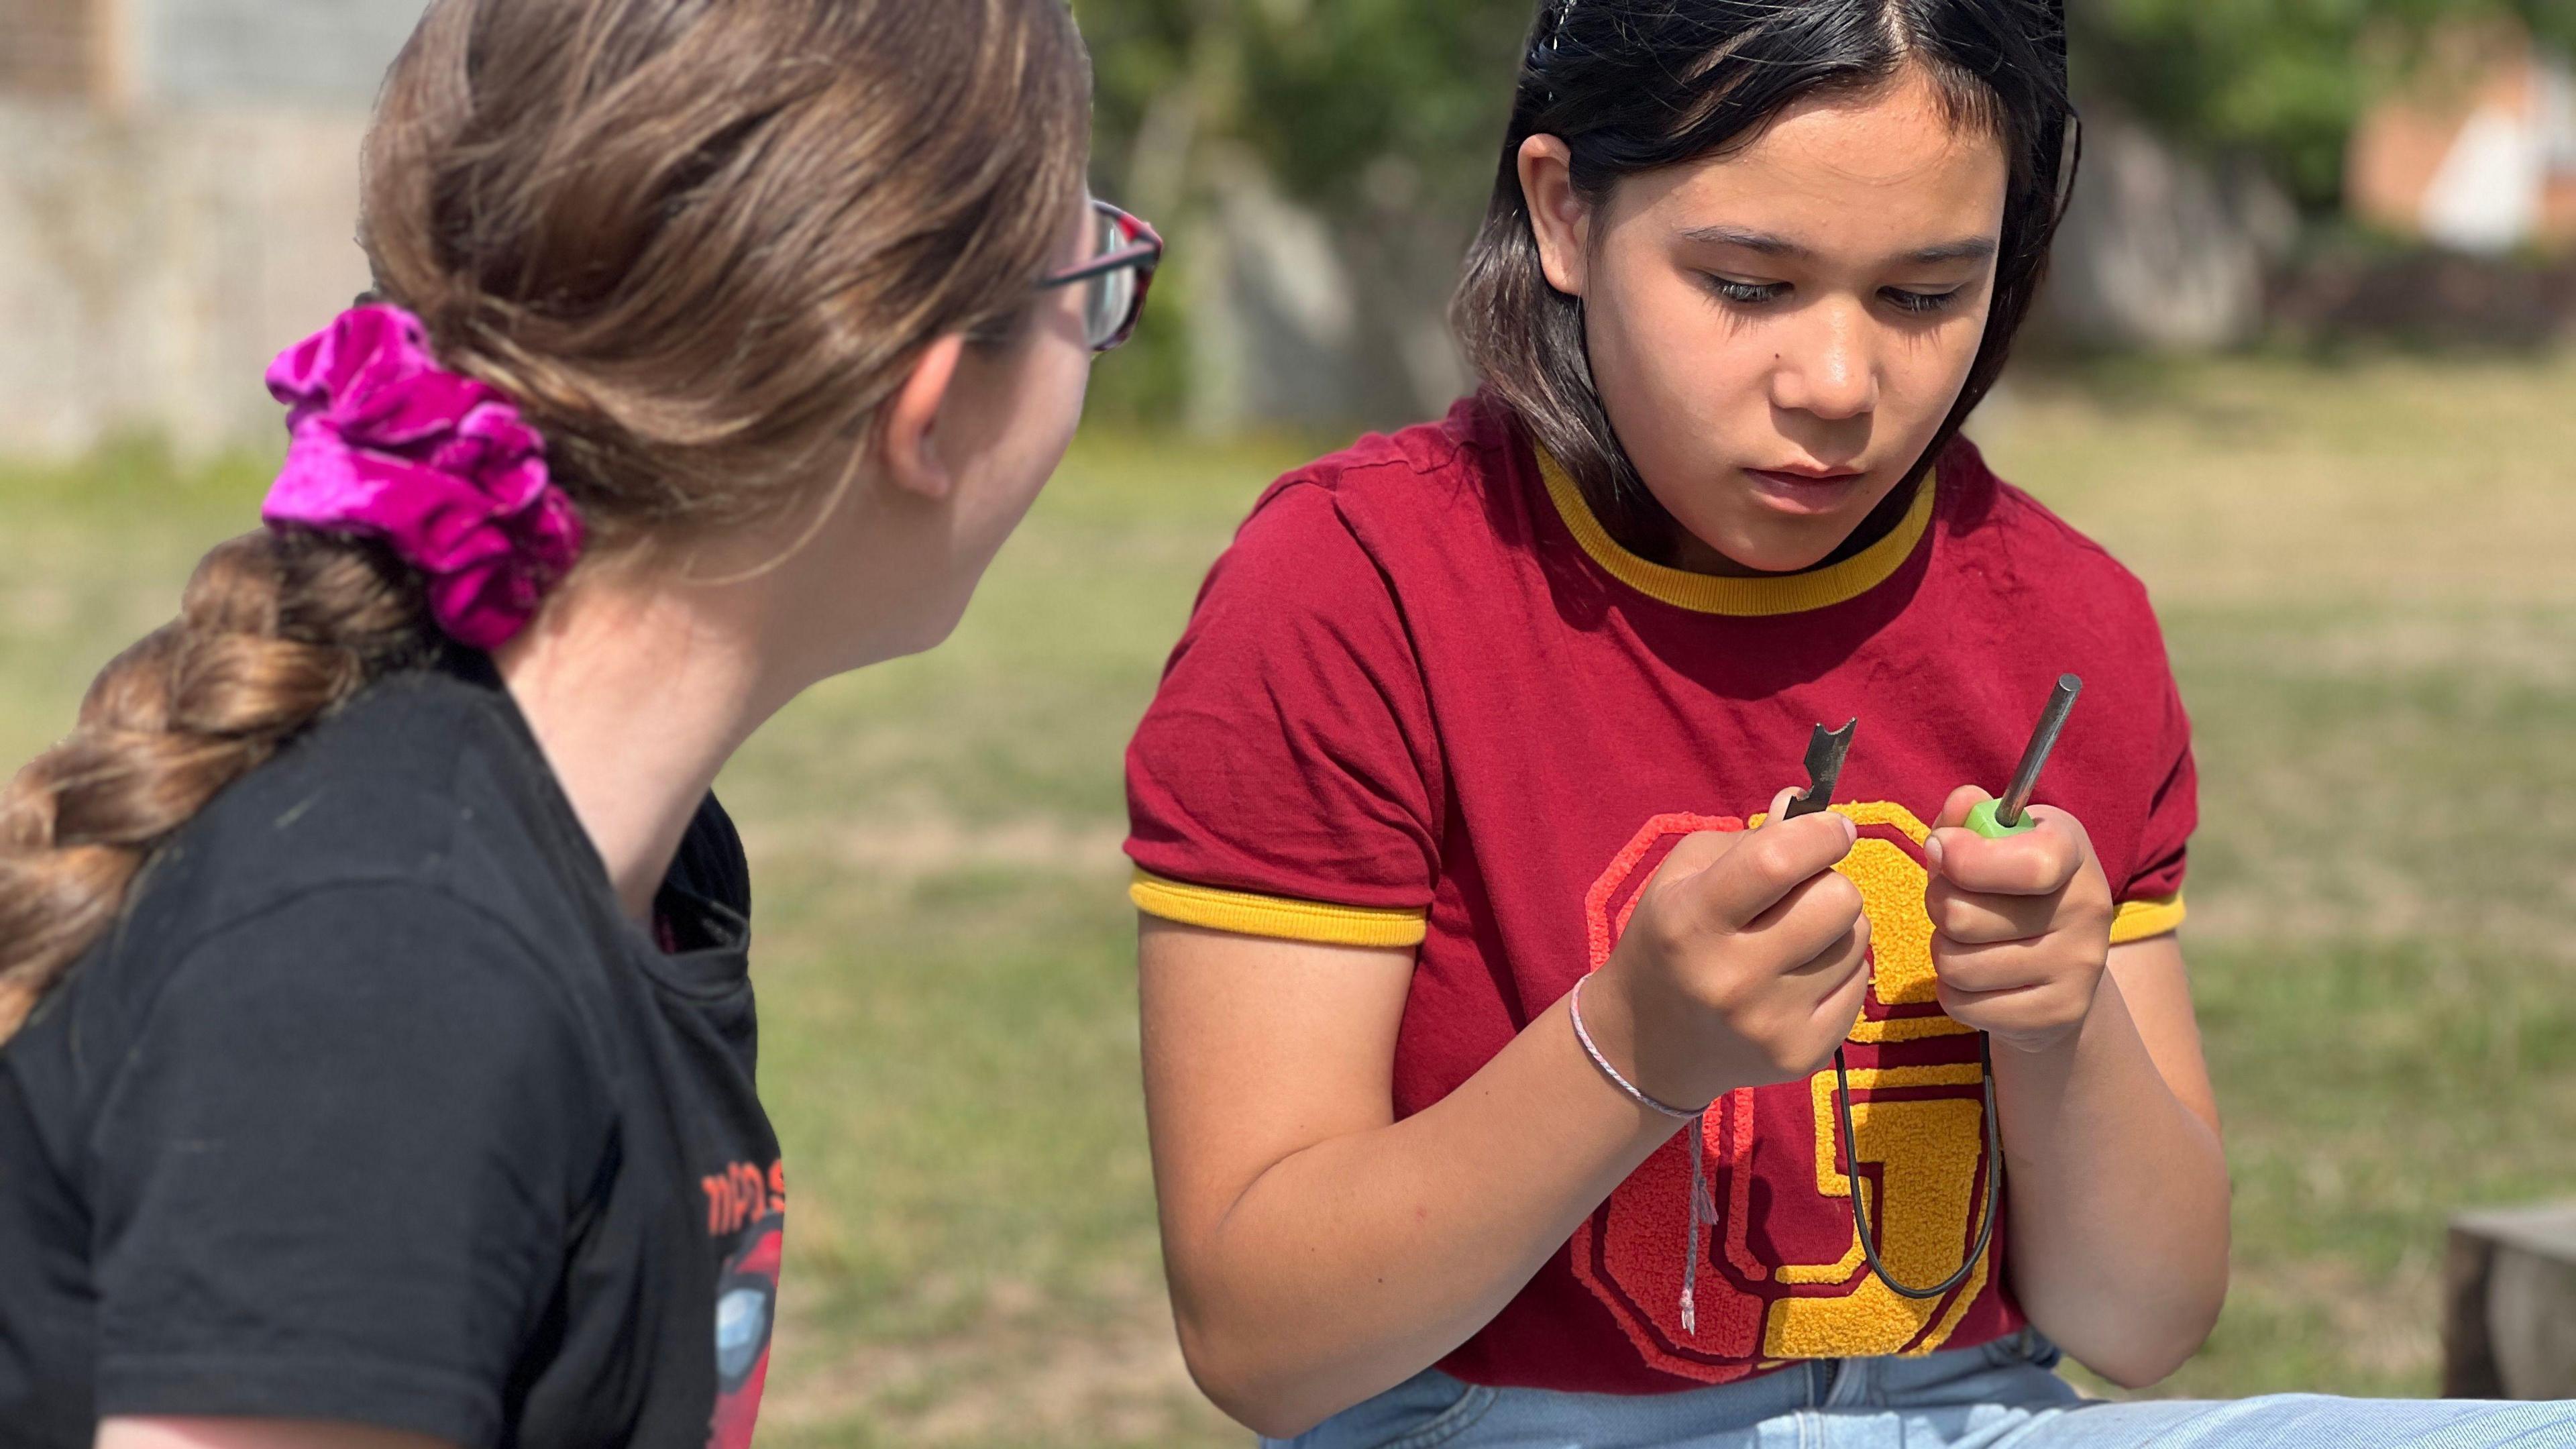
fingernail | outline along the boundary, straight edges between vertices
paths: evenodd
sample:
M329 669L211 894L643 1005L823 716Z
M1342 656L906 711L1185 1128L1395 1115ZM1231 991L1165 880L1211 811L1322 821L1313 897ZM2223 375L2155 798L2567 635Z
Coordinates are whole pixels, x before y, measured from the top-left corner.
M1924 849L1927 861L1932 869L1937 872L1942 868L1944 849L1941 835L1936 832L1927 838Z

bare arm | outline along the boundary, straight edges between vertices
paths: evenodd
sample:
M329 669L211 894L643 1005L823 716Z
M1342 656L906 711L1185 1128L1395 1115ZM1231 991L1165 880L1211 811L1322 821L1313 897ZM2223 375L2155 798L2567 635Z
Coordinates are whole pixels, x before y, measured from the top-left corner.
M2014 1230L2009 1252L2017 1293L2033 1321L2079 1360L2115 1382L2138 1388L2167 1376L2197 1349L2214 1323L2227 1286L2230 1195L2217 1117L2176 937L2169 935L2113 948L2092 1009L2079 1033L2056 1048L2035 1052L1998 1050L1996 1072Z
M95 1449L455 1449L440 1439L353 1424L261 1419L152 1417L117 1417L101 1422Z
M1346 949L1227 935L1145 919L1141 951L1146 1083L1167 1263L1184 1351L1200 1384L1221 1407L1258 1431L1285 1438L1439 1360L1495 1314L1600 1201L1679 1126L1622 1098L1584 1058L1558 1002L1458 1091L1402 1123L1392 1121L1390 1081L1397 1027L1413 965L1411 951Z
M1428 1367L1487 1323L1603 1198L1680 1125L1623 1097L1587 1060L1558 1001L1453 1094L1399 1123L1390 1106L1393 1053L1413 967L1412 952L1312 946L1204 931L1146 919L1141 944L1146 1088L1167 1263L1183 1347L1197 1381L1221 1407L1258 1431L1285 1438ZM1838 817L1816 816L1741 838L1692 836L1650 883L1618 952L1583 994L1587 1027L1622 1072L1661 1100L1696 1107L1734 1086L1805 1076L1849 1030L1865 988L1866 927L1856 890L1828 868L1848 850L1853 832Z

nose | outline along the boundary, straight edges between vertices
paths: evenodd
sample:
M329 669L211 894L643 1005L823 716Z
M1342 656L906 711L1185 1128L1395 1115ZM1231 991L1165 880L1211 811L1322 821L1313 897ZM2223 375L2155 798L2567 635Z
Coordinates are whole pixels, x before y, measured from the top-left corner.
M1837 421L1866 416L1876 407L1878 382L1869 321L1856 307L1830 303L1807 309L1801 325L1780 338L1778 359L1772 372L1772 400L1776 407Z

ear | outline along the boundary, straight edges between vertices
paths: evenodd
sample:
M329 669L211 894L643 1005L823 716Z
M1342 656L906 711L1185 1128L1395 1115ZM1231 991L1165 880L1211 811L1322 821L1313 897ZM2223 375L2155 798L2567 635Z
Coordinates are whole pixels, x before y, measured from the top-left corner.
M939 446L938 426L968 343L962 333L938 337L923 351L903 385L883 407L879 421L877 445L886 479L897 486L934 501L945 499L955 487L955 477Z
M1591 208L1572 186L1570 150L1562 140L1552 135L1534 135L1524 140L1517 157L1518 174L1546 278L1555 289L1572 296L1583 296L1586 284Z

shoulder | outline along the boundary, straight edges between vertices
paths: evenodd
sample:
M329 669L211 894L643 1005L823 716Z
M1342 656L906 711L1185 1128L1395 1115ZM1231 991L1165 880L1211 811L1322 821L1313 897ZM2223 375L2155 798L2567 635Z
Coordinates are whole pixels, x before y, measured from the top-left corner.
M1518 438L1502 409L1484 398L1459 401L1446 417L1386 434L1369 434L1346 448L1283 475L1262 495L1236 540L1235 553L1268 557L1347 538L1384 567L1401 567L1412 555L1454 550L1493 530L1486 506L1495 489L1510 482Z
M1263 496L1211 573L1126 755L1132 859L1162 886L1139 885L1138 905L1151 913L1230 929L1278 915L1270 906L1228 906L1216 916L1173 901L1199 889L1397 913L1374 926L1419 940L1419 918L1436 875L1445 784L1417 634L1440 553L1444 515L1473 474L1472 439L1443 423L1370 438L1282 477Z
M181 915L208 929L324 886L395 882L458 890L483 857L503 856L522 873L534 862L554 863L564 846L541 829L551 777L498 693L435 673L407 673L380 681L222 794L163 846L138 890L138 911L174 926Z
M434 673L406 673L379 681L221 795L171 841L165 856L194 870L219 872L237 889L300 889L324 882L418 877L451 856L464 838L496 823L477 820L476 806L491 794L520 792L529 765L501 698L484 689Z
M1420 479L1469 476L1487 467L1511 445L1512 435L1505 411L1480 395L1459 400L1445 416L1388 433L1368 433L1349 446L1283 476L1280 486L1302 482L1356 498L1370 498L1385 488L1401 488Z
M509 920L447 891L397 880L338 880L282 894L181 941L146 940L122 929L57 991L12 1047L15 1065L63 1131L160 1089L207 1100L207 1106L307 1092L320 1103L363 1095L381 1103L396 1082L428 1101L450 1100L469 1083L503 1079L538 1092L546 1112L590 1119L603 1111L608 1067L596 1026L557 964Z
M518 941L516 956L532 966L555 960L580 932L567 905L581 860L553 819L551 779L501 699L479 687L440 675L404 675L381 681L228 789L161 847L139 875L116 926L75 973L74 985L136 1003L155 997L179 963L217 940L236 953L263 941L279 943L280 969L328 970L355 958L377 971L456 956L459 942Z
M1527 516L1515 462L1524 452L1504 411L1480 397L1460 401L1445 418L1387 434L1374 434L1282 476L1265 491L1209 574L1186 641L1241 632L1273 638L1307 630L1400 643L1404 616L1440 612L1462 598L1485 592L1510 569Z
M2036 606L2033 617L2051 617L2090 629L2161 637L2146 585L2109 551L2028 493L1994 473L1975 444L1962 437L1943 454L1939 467L1939 518L1951 555L1949 571L1988 587L2016 608Z
M2027 493L1996 477L1973 446L1962 440L1942 460L1942 546L1927 595L1937 601L1927 623L1953 638L1973 637L2002 659L2024 661L2040 676L2069 671L2085 679L2087 715L2098 738L2117 741L2120 760L2105 768L2144 771L2141 790L2160 791L2189 745L2190 730L2162 630L2145 583L2103 547Z
M489 1046L514 1040L510 1023L544 1023L538 1035L549 1040L579 1018L542 948L503 915L444 890L396 880L327 880L229 920L173 953L145 1015L186 1017L195 1036L210 1022L283 1020L298 1040L346 1042L351 1036L395 1042L420 1040L442 1023L483 1033Z

